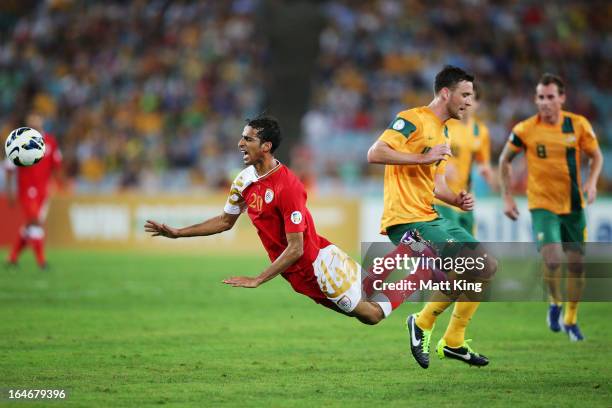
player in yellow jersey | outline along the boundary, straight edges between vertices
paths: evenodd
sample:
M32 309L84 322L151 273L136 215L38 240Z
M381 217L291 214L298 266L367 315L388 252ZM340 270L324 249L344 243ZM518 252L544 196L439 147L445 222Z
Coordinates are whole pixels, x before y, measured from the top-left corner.
M474 83L474 96L471 106L468 106L462 119L450 119L447 123L448 131L451 137L451 155L448 159L446 174L447 185L453 192L470 191L471 187L471 180L472 164L477 163L480 173L491 187L495 185L493 172L490 163L490 140L488 127L474 116L478 108L480 98L478 87ZM473 211L464 211L436 198L434 208L441 217L445 218L474 235L475 229ZM436 295L434 295L424 311L423 316L429 309L435 314L439 314L449 306L450 302L441 299L436 302ZM470 304L466 303L455 303L453 314L457 315L468 314L472 315L479 305L476 301Z
M509 188L511 161L521 151L525 151L528 174L527 187L528 206L532 216L533 234L544 261L544 279L547 284L551 302L547 316L547 322L550 329L556 333L563 328L572 342L585 339L577 325L577 307L584 286L583 245L586 239L586 222L584 212L583 192L589 204L596 199L596 183L601 171L603 160L594 131L585 117L561 110L566 98L564 83L560 77L545 73L537 83L535 100L538 110L537 114L517 124L513 130L499 160L502 194L505 204L504 213L514 221L520 216ZM565 314L562 318L561 272L562 251L566 252L568 264L567 297ZM581 152L590 158L590 169L588 178L583 187L581 180L580 163Z
M446 185L445 172L447 160L451 153L449 132L446 123L449 119L461 119L473 101L473 77L457 67L447 66L435 76L434 97L430 105L401 111L368 151L368 161L372 163L385 164L384 189L384 210L382 218L381 233L387 235L394 244L399 244L404 236L414 231L433 244L442 255L456 255L460 252L462 256L483 256L483 249L471 234L440 216L433 208L434 199L437 198L464 211L471 211L474 204L473 196L466 191L454 192ZM429 302L420 313L409 316L407 320L412 354L422 368L429 367L429 351L431 334L437 316L455 300L467 300L462 293L435 294L445 302ZM438 356L456 359L472 365L485 365L489 362L487 358L473 351L464 339L465 329L475 310L472 302L458 303L445 334L438 344ZM485 256L485 275L490 277L496 271L496 259Z
M466 111L464 117L460 120L452 119L447 122L447 126L451 139L451 148L452 156L449 157L446 172L446 180L449 187L453 192L470 191L471 187L471 173L473 164L477 163L479 171L489 186L495 186L494 175L490 163L490 140L488 127L480 120L474 117L480 101L478 88L474 83L474 96L472 104ZM434 209L443 217L457 224L472 234L475 234L473 211L463 211L436 198Z

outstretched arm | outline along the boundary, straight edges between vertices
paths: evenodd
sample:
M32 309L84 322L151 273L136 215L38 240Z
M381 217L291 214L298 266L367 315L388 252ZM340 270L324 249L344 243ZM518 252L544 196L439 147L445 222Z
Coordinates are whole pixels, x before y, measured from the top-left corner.
M288 233L286 234L288 246L274 262L259 275L255 277L247 277L243 276L239 277L233 277L223 280L223 283L236 287L255 288L264 283L272 279L279 274L283 272L301 258L303 254L303 232L298 232L294 233Z
M511 219L514 220L518 219L519 212L511 192L510 189L511 162L518 153L511 148L509 144L506 144L499 159L500 183L501 192L504 203L504 214Z
M151 220L147 220L144 226L145 232L150 233L153 237L158 236L162 236L174 239L186 237L205 236L211 235L223 232L232 228L240 215L241 214L229 214L224 212L223 214L200 223L188 227L180 228L174 228L162 223L159 223Z

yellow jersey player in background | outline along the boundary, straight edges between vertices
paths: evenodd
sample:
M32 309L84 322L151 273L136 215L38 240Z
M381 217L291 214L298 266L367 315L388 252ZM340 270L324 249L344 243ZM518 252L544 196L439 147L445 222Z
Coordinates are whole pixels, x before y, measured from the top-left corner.
M471 211L474 204L473 196L466 191L454 192L446 185L445 172L447 160L451 154L449 133L446 124L449 119L461 119L473 101L473 77L457 67L447 66L435 76L434 99L428 106L418 107L400 112L369 150L368 159L369 163L385 164L384 187L384 208L381 225L381 233L386 234L396 246L415 231L432 244L442 256L456 256L460 248L462 256L485 257L484 272L490 276L495 273L497 265L493 257L483 255L482 247L474 237L462 228L439 216L433 207L434 199L439 199L464 211ZM468 364L481 366L488 365L489 359L473 351L465 340L465 330L478 304L465 297L465 293L444 294L436 292L446 302L429 302L420 313L409 316L407 320L412 355L422 368L429 367L429 351L431 334L437 317L454 301L458 301L446 332L438 344L437 350L439 357L456 359Z
M548 288L551 301L547 316L548 327L555 333L562 329L568 334L571 341L580 341L584 338L577 324L577 308L585 283L583 262L584 244L586 240L586 221L584 211L584 193L589 204L596 199L596 184L603 165L603 158L594 132L588 120L582 116L561 110L566 98L564 83L559 76L544 73L537 85L535 99L539 113L519 123L513 129L499 161L502 193L504 201L504 213L514 221L520 216L509 188L510 182L511 161L520 151L525 151L528 174L527 187L528 206L532 216L533 235L544 261L544 278ZM561 316L562 308L561 277L562 251L566 252L568 264L567 297L565 316ZM583 187L581 180L581 153L585 153L590 159L589 177Z
M488 127L480 120L474 116L479 106L480 97L478 87L474 83L474 98L471 106L467 108L466 112L461 120L451 119L447 122L448 131L451 137L451 155L448 160L446 170L446 180L449 187L453 192L471 191L471 176L473 163L477 163L479 172L491 188L495 188L495 176L490 164L490 139ZM448 219L466 230L473 235L475 235L473 211L463 211L436 198L434 207L440 216Z

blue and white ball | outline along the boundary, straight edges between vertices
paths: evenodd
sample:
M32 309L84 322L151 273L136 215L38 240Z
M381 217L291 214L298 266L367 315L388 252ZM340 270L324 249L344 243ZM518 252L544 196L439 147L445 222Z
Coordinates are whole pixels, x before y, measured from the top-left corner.
M45 152L45 145L43 137L37 130L27 127L22 127L12 131L9 135L6 141L5 146L6 157L13 163L18 166L31 166L41 160Z

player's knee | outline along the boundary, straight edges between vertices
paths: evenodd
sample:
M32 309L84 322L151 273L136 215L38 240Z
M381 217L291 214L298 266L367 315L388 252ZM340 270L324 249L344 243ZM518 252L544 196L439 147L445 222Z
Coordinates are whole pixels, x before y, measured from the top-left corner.
M583 260L581 256L568 256L568 262L567 266L568 272L569 277L576 278L580 278L584 276L584 270Z
M549 250L551 251L544 251L543 249L542 253L544 260L544 264L548 270L552 272L558 270L561 265L561 257L557 251Z
M368 325L375 325L382 321L385 317L384 313L382 309L378 304L366 302L362 302L353 312L355 317L361 322Z
M584 268L582 263L569 263L568 266L568 274L570 278L584 278Z
M545 266L548 271L554 271L558 270L561 265L561 261L553 257L550 258L544 260L544 262Z
M485 256L487 257L483 257L484 261L484 268L476 270L475 278L480 279L489 280L493 278L497 271L498 267L498 260L490 255Z
M492 277L496 274L498 267L498 261L495 257L489 256L487 258L486 265L487 275L490 279Z
M367 325L375 325L382 321L384 318L384 314L383 316L382 312L380 316L376 314L369 315L363 316L358 316L358 319L363 323Z

